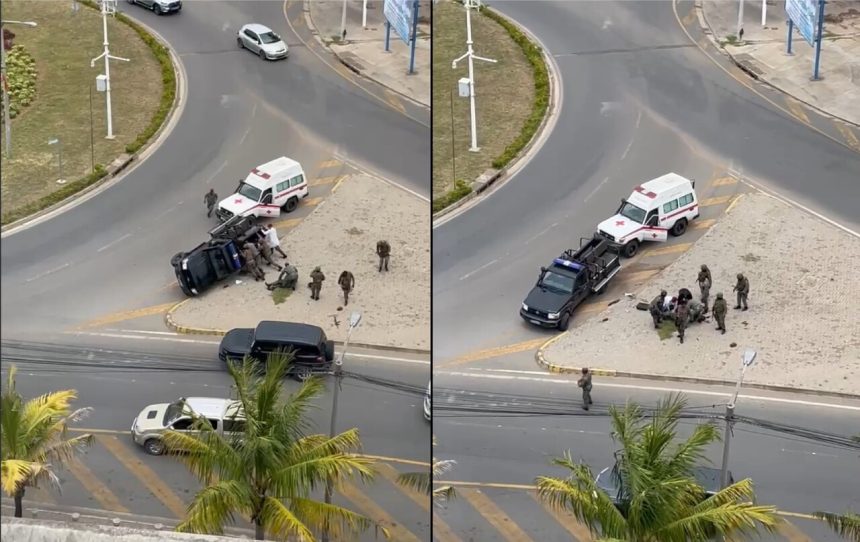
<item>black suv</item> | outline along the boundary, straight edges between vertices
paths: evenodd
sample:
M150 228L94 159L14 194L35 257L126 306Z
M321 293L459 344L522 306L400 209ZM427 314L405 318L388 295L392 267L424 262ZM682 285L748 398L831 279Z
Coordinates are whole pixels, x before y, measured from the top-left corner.
M260 363L266 363L270 353L279 352L292 353L293 359L289 371L291 375L302 382L314 374L328 371L334 359L334 342L327 339L325 333L320 327L308 324L272 321L261 321L255 329L241 328L231 330L223 338L219 347L219 359L224 362L230 360L241 361L247 354Z

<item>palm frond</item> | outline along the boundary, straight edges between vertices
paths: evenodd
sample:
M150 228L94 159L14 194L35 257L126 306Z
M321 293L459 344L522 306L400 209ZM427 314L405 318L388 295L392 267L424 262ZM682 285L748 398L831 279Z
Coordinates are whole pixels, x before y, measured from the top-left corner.
M706 540L708 532L712 529L723 536L735 533L750 533L762 528L769 532L773 532L781 520L776 514L776 508L772 506L762 506L749 503L726 504L706 510L694 512L664 526L657 531L658 535L676 537L678 533L682 533L689 539Z
M238 481L232 480L221 480L202 489L195 496L193 501L188 507L185 520L178 525L176 530L180 532L189 532L201 534L223 534L225 523L235 524L235 514L247 514L251 512L252 493L247 486Z
M290 503L295 517L299 519L306 525L320 531L327 529L333 540L346 540L358 533L374 527L378 533L382 533L387 538L391 537L389 533L383 526L369 518L333 504L328 504L304 498L293 498ZM270 506L275 506L274 502L266 503ZM266 515L267 525L270 516Z
M26 460L10 459L4 459L0 468L0 474L2 474L2 489L9 497L13 496L22 487L27 483L31 476L34 468L34 463Z
M430 495L432 492L432 482L430 470L429 470L425 472L414 472L402 473L398 475L396 480L399 485L422 494Z
M813 513L813 516L826 522L831 529L841 536L854 542L860 542L860 515L849 512L841 515L827 512L820 511Z

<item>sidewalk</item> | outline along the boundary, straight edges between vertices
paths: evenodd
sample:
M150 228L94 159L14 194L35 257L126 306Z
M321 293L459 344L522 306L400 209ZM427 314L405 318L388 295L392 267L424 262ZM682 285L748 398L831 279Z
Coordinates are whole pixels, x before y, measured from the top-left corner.
M846 262L860 261L860 240L796 208L759 193L745 194L690 250L644 285L634 298L626 297L551 343L542 353L545 366L556 371L586 367L665 378L708 379L735 382L744 349L753 348L759 353L755 365L746 373L745 382L768 386L778 386L857 395L860 372L860 308L853 293L860 291L860 277ZM729 305L724 336L717 331L713 319L688 326L683 345L675 333L662 341L647 311L636 310L636 302L648 302L664 288L671 294L684 286L699 296L695 281L700 264L707 264L712 272L711 304L717 293L722 291ZM736 301L733 289L738 271L750 278L749 312L733 310Z
M814 50L796 30L792 39L793 56L786 55L787 19L783 2L767 1L767 27L761 26L761 2L757 0L745 0L744 8L743 41L739 44L732 44L736 37L738 10L738 3L725 0L700 0L706 25L719 43L735 62L776 88L830 115L860 126L860 34L860 4L855 0L829 0L825 8L824 37L822 44L819 81L811 81L814 61Z
M319 37L342 62L364 76L426 107L430 107L431 95L430 79L431 75L430 2L421 1L419 10L418 39L416 43L414 74L408 75L411 48L404 43L392 27L389 43L390 52L385 51L385 20L382 0L368 1L367 28L362 28L362 0L348 0L346 24L347 32L345 44L340 44L340 40L343 0L306 0L304 8L310 10L310 27L318 33Z
M368 175L355 175L345 179L337 189L294 229L280 234L282 247L299 273L298 289L277 305L263 283L254 281L249 275L241 274L198 297L191 298L170 314L175 326L223 331L238 327L254 327L262 320L295 321L318 325L324 329L330 339L341 342L345 339L350 312L362 311L362 323L352 336L353 343L423 350L430 350L430 241L427 228L430 210L426 202L396 187ZM376 241L387 239L391 246L390 272L377 271ZM310 271L320 265L325 277L319 301L311 301L308 285ZM346 307L337 280L343 269L354 273L355 288ZM269 283L277 278L279 272L265 264L262 268ZM275 262L282 263L281 256L275 256Z

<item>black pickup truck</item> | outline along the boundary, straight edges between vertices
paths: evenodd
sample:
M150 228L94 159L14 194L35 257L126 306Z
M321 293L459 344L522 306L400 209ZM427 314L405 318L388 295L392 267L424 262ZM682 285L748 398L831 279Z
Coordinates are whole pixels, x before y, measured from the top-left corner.
M619 255L611 247L609 241L595 233L593 238L581 238L579 250L568 249L558 258L554 259L550 267L542 267L541 272L536 284L526 298L520 310L521 317L532 324L550 328L557 328L562 331L567 330L573 310L593 293L603 293L607 284L621 269Z
M188 296L197 296L213 284L238 272L242 267L243 263L240 252L243 244L249 239L256 240L259 230L254 217L236 216L213 229L209 232L210 240L202 243L190 251L177 253L170 259L181 289Z

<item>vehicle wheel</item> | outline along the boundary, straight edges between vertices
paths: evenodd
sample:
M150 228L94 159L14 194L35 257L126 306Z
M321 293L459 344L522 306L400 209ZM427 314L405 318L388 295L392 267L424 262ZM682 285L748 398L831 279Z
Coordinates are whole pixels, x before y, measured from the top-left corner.
M238 46L240 49L244 49L245 47L243 42L241 38L239 37L237 37L237 42Z
M294 197L292 197L285 203L284 208L285 212L289 213L295 210L298 206L298 198Z
M266 60L265 52L261 49L258 54L262 60Z
M145 452L151 455L161 455L164 453L165 449L164 443L158 439L153 438L148 440L144 442L144 448Z
M325 357L326 361L333 361L335 356L334 341L326 341L325 346Z
M179 252L172 257L170 261L171 265L171 266L176 267L186 255L187 254L183 252Z
M569 326L570 316L570 312L564 312L561 316L559 321L558 328L561 331L567 331Z
M631 258L637 254L639 246L639 242L637 238L627 243L623 248L622 254L626 257Z
M683 218L675 223L669 232L674 236L681 236L686 231L687 227L687 219Z
M308 380L313 375L312 371L310 367L306 365L297 365L293 371L293 376L296 380L300 382L304 382Z

